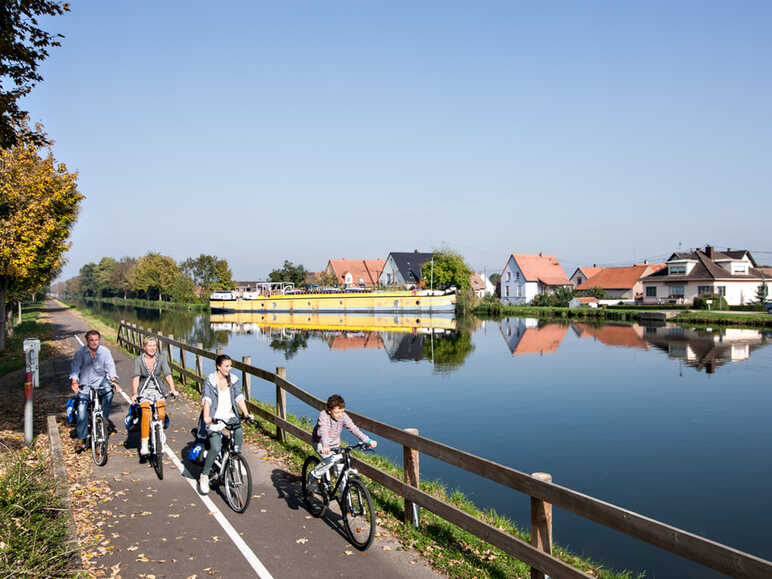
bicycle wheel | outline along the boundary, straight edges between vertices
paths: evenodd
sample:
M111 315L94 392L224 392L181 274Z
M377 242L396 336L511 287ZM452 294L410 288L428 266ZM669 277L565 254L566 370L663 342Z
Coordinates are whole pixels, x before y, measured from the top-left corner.
M235 512L240 513L244 512L249 504L252 487L251 474L246 460L240 454L230 454L224 473L225 493L227 501L230 506Z
M95 415L93 419L91 438L92 456L94 461L97 466L104 466L107 461L107 441L105 423L103 417L100 415Z
M369 547L374 537L376 526L376 518L371 497L367 488L360 480L354 479L349 481L343 495L343 501L344 521L352 544L359 550L364 551Z
M161 428L161 424L156 424L154 429L153 438L153 451L151 455L151 460L156 473L159 479L163 480L163 442Z
M303 500L311 515L318 517L323 516L327 508L328 499L321 487L323 483L320 481L315 484L315 488L311 488L309 484L309 477L312 470L320 463L320 459L315 456L309 456L304 462L302 470L302 494Z

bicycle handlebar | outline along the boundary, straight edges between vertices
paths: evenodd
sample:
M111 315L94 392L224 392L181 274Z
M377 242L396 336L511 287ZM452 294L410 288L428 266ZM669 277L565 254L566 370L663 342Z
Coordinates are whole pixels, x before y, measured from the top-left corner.
M370 446L370 442L361 442L354 445L341 447L332 448L331 452L335 454L347 453L353 450L361 450L365 452L374 450Z

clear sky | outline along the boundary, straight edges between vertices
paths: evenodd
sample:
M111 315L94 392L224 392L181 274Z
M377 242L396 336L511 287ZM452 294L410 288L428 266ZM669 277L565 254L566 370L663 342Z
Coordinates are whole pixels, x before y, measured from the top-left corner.
M44 26L67 36L41 69L45 79L23 103L55 140L55 157L80 173L79 186L85 197L63 277L71 277L87 261L158 251L179 260L205 252L228 258L236 279L260 279L286 258L319 271L329 258L385 258L388 252L447 246L462 253L473 268L500 271L509 253L555 253L569 276L577 265L626 264L707 243L754 250L760 261L772 262L769 222L772 214L772 2L387 2L74 1L70 14L47 20Z

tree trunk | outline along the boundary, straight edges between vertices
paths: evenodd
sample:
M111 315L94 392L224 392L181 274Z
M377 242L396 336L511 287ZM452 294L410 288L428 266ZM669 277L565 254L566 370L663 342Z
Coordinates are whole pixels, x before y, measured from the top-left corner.
M6 302L8 281L6 277L0 275L0 352L4 352L6 345Z

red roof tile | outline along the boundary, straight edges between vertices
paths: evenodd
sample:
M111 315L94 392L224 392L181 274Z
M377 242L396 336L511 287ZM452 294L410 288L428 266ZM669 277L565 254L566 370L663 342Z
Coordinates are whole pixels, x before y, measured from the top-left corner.
M339 259L341 260L330 259L328 265L332 270L338 281L343 282L347 273L351 274L353 285L360 285L360 278L366 286L375 286L385 265L385 261L380 259L372 260L355 260Z
M539 281L546 285L570 285L570 282L557 259L554 255L546 254L511 254L527 282L528 281Z
M625 267L614 267L604 268L598 273L585 281L576 288L578 290L586 290L595 287L600 287L604 289L621 289L628 290L633 288L640 278L660 269L665 266L659 265L649 265L645 264Z

